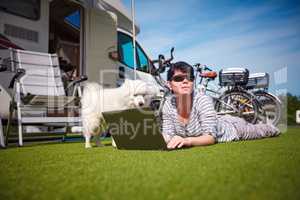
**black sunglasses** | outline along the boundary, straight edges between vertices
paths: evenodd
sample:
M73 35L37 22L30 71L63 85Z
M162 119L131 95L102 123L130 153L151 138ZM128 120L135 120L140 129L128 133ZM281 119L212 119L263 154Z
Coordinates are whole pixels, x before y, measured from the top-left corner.
M174 82L181 82L185 80L183 79L187 79L189 81L194 81L194 76L184 75L176 75L178 76L173 76L172 79Z

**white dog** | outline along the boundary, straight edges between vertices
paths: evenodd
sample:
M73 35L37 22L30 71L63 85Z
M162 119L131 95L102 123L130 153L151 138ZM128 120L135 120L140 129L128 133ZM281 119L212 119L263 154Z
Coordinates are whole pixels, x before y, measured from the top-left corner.
M159 89L152 85L147 84L140 80L130 80L126 79L124 83L120 87L111 89L104 89L100 84L93 82L87 83L84 88L83 95L81 100L82 104L82 114L83 130L83 134L85 138L85 147L90 149L91 145L90 142L91 136L96 136L96 144L97 146L101 145L100 140L100 135L104 128L103 125L103 119L102 112L117 110L122 110L137 107L141 107L145 105L145 96L154 96L159 94Z

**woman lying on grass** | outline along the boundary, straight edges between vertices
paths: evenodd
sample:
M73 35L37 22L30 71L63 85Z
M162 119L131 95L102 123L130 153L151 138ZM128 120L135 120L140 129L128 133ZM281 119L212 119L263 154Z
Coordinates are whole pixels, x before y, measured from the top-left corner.
M276 136L280 134L280 131L274 126L270 124L252 124L247 122L241 118L228 115L218 116L217 115L211 98L205 95L200 94L193 91L194 72L192 67L188 64L184 62L176 62L169 70L167 76L168 83L173 95L168 97L163 107L162 121L162 133L170 149L185 147L208 145L214 144L217 142L226 142L240 140L248 140Z

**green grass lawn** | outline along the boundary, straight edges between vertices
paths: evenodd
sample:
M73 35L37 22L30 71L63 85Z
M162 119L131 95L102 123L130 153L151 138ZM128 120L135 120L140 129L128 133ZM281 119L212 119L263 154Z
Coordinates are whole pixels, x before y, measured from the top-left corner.
M158 151L129 151L113 149L106 140L107 146L100 148L85 149L83 143L56 143L35 145L19 148L10 148L0 151L0 200L13 199L17 200L24 199L50 200L55 199L144 199L267 199L300 199L300 129L293 128L279 137L253 141L248 141L219 144L207 147L198 147L182 150L166 152Z

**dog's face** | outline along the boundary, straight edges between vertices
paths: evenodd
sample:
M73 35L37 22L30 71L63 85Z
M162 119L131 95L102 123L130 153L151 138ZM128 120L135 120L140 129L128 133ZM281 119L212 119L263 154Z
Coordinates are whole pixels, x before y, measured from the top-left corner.
M124 91L122 100L127 103L125 103L126 105L124 106L127 106L131 108L135 108L142 107L146 105L148 99L149 99L153 96L157 95L157 88L152 86L152 85L140 80L130 80L126 79L122 86L122 91ZM128 98L128 102L127 100L124 100Z
M129 93L132 95L146 95L155 96L159 94L160 92L159 88L153 84L144 82L145 81L137 80L130 80L126 79L123 85L124 88L129 89Z
M141 107L145 105L145 100L143 96L141 95L134 95L130 97L129 105L127 105L131 108L136 108Z

